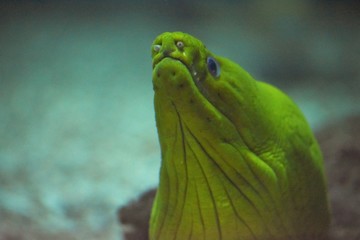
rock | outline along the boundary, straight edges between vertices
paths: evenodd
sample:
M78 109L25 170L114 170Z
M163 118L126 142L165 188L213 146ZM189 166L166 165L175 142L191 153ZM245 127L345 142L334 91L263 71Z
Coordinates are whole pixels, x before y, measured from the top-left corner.
M355 240L360 239L360 150L360 116L354 116L337 123L331 125L318 132L317 136L325 159L325 168L327 176L331 207L333 216L331 230L330 234L333 240Z
M124 239L129 240L148 240L148 234L150 214L151 209L154 198L156 193L156 189L152 189L142 194L138 200L134 201L123 207L118 210L118 219L121 224L124 235Z

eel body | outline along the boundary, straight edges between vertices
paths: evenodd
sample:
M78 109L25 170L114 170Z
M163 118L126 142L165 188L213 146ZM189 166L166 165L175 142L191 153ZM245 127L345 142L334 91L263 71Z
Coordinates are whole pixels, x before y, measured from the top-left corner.
M154 102L156 119L162 157L159 186L153 206L151 215L149 235L151 240L170 239L199 239L280 240L326 239L330 221L326 187L323 170L322 156L318 145L308 124L300 110L289 97L276 88L266 83L257 81L237 64L225 58L217 56L210 52L200 40L181 32L167 32L158 36L152 44Z

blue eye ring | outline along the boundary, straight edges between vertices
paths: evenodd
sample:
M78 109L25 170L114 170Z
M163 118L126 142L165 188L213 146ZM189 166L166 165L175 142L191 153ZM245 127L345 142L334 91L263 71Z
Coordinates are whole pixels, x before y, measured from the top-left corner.
M220 76L220 65L218 63L213 57L209 56L207 59L207 66L208 70L212 76L216 78Z

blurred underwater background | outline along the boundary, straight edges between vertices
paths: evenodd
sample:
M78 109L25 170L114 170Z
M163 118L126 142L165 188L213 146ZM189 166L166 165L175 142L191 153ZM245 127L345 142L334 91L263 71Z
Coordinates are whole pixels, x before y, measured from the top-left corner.
M202 40L213 53L229 58L238 63L258 80L265 81L277 86L291 96L304 112L314 131L319 131L325 126L347 117L360 114L360 5L359 1L313 0L275 0L180 1L170 0L137 1L0 1L0 240L45 239L121 239L121 230L117 222L116 210L148 189L157 186L160 161L160 152L154 118L150 46L155 36L166 31L181 31L189 33Z

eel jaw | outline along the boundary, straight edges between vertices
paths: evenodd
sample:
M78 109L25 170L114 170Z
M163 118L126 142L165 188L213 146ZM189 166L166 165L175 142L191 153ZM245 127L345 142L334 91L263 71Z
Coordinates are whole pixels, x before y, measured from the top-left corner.
M182 59L171 56L171 54L163 54L161 57L153 60L153 70L163 59L168 58L170 58L178 61L182 63L187 68L190 73L195 84L201 93L202 91L203 93L203 88L202 83L201 85L202 80L200 77L200 75L194 63L193 63L190 65L182 60Z

